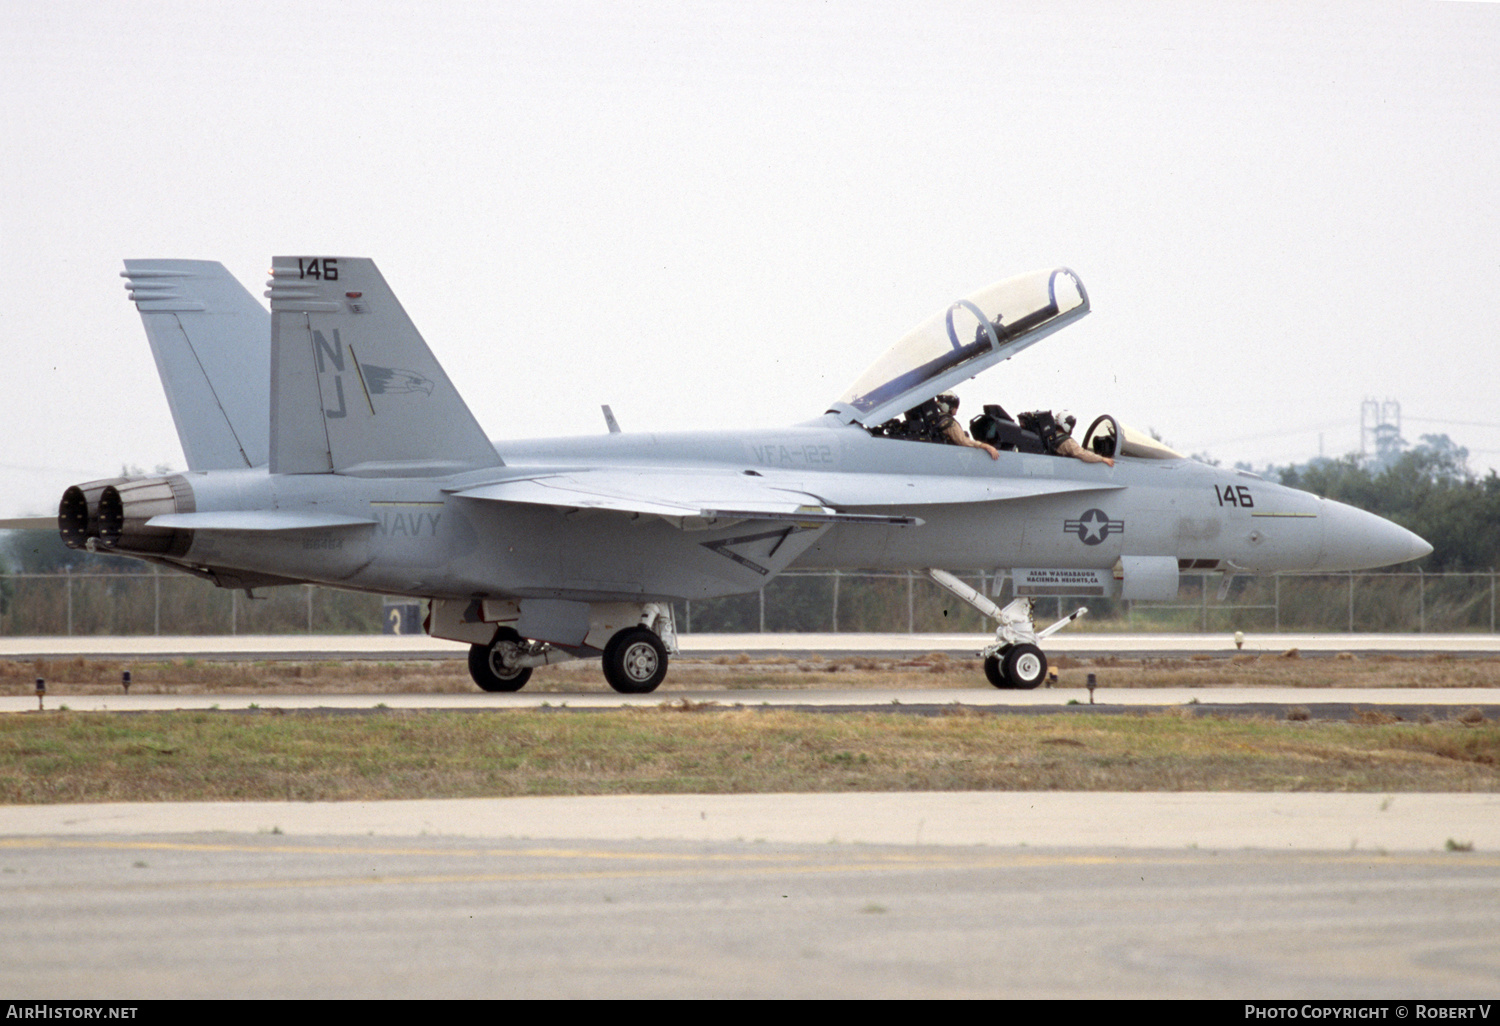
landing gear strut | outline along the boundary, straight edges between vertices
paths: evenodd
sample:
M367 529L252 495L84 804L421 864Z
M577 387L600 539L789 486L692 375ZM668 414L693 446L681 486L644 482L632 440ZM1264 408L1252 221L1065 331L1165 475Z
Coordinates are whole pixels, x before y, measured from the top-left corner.
M1040 632L1034 629L1031 599L1018 597L1002 609L982 594L945 571L930 568L927 573L937 583L988 617L997 621L996 641L978 653L983 660L986 678L997 689L1031 690L1039 686L1047 676L1048 660L1037 643L1087 613L1087 607L1081 607Z

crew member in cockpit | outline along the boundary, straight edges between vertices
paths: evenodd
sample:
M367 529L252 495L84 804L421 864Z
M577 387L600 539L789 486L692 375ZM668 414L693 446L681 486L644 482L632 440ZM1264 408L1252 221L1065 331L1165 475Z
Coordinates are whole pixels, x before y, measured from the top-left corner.
M987 452L993 460L998 460L998 450L993 446L974 439L960 426L955 417L960 402L956 395L949 393L937 396L935 400L938 412L937 429L943 440L950 444L978 448Z
M1086 462L1101 463L1114 467L1114 460L1086 449L1072 438L1071 434L1076 424L1076 417L1068 411L1058 411L1052 415L1052 420L1057 429L1053 438L1044 440L1054 452L1060 455L1073 457Z

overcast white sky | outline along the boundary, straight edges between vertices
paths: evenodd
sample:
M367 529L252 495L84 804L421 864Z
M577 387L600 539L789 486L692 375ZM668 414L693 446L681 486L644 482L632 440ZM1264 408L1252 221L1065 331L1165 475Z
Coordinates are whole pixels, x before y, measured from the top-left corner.
M126 256L219 259L260 297L272 254L372 256L492 438L603 432L599 403L611 403L625 430L774 426L814 418L892 341L952 299L1015 273L1064 263L1088 285L1092 315L959 390L971 406L1070 407L1085 421L1101 411L1158 431L1179 449L1262 465L1357 450L1362 399L1398 399L1408 440L1443 431L1470 448L1476 472L1500 464L1500 3L1171 3L589 2L121 3L18 0L0 23L0 340L8 402L0 464L0 516L50 512L66 484L116 473L122 464L185 466L142 330L117 277Z

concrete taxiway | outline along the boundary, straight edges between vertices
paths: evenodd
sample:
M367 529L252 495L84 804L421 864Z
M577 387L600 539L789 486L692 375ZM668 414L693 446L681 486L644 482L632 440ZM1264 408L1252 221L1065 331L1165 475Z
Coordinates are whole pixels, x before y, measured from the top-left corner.
M0 637L0 659L53 658L77 656L111 658L307 658L434 659L466 657L469 646L422 635L283 635L197 636ZM1047 652L1077 656L1173 654L1278 654L1294 648L1305 654L1372 653L1500 655L1500 634L1297 634L1283 633L1246 635L1238 647L1231 634L1095 633L1064 631L1046 639ZM986 634L889 634L849 633L751 634L688 634L678 639L685 657L744 653L763 656L810 653L884 655L939 652L955 656L970 656L994 638Z
M0 836L152 835L214 832L298 836L448 837L614 841L768 842L786 844L966 845L1139 848L1251 848L1286 851L1442 852L1451 840L1493 853L1500 852L1500 794L1271 794L1261 793L855 792L836 794L723 795L628 795L354 802L115 803L0 807Z

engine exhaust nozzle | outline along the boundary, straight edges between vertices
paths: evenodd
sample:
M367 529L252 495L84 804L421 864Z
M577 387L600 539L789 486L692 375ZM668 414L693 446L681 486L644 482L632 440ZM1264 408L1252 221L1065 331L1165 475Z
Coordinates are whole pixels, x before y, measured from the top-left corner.
M101 547L127 553L175 557L185 555L192 542L192 531L148 526L149 520L154 516L196 512L196 501L190 485L181 475L174 475L166 478L132 479L106 485L100 493L98 504L98 540Z
M100 536L100 507L102 495L106 489L127 482L126 478L118 477L110 479L102 479L72 486L65 491L59 505L58 524L61 540L71 549L86 549L90 539L98 540Z

